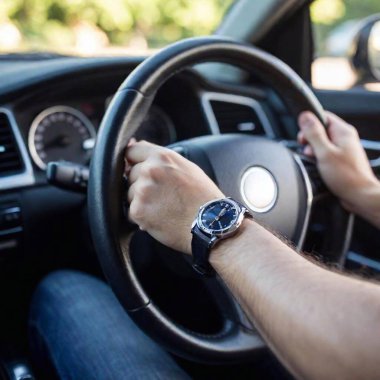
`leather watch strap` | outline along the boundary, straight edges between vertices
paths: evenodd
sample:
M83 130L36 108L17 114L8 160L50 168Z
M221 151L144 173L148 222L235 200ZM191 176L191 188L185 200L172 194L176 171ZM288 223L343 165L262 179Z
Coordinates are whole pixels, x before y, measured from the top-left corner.
M210 264L209 261L210 250L213 244L210 237L206 236L198 227L199 226L194 226L193 230L194 230L192 241L193 262L192 266L197 272L204 276L211 276L215 274L214 270Z

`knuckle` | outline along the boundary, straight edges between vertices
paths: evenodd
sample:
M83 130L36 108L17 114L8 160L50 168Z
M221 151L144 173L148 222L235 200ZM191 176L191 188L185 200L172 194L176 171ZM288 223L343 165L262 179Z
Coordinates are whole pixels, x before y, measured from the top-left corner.
M157 153L157 158L160 162L165 163L167 163L171 162L172 158L172 151L171 151L168 149L163 149L158 152Z
M163 171L162 167L159 166L154 164L150 164L145 166L143 171L145 176L155 181L159 180L163 175Z
M143 210L139 203L136 200L130 204L129 213L130 218L135 222L138 224L140 224L140 223L143 219L144 213L143 215Z
M149 199L151 195L151 186L148 184L146 184L140 188L138 193L139 201L144 204L149 201Z
M144 203L140 200L141 201L135 202L135 201L131 203L129 210L129 219L140 227L140 229L146 231L150 229L151 223L149 222L150 218L146 211L147 211L146 207L144 207Z
M147 140L143 139L141 140L140 140L135 144L137 145L144 146L149 145L149 142Z

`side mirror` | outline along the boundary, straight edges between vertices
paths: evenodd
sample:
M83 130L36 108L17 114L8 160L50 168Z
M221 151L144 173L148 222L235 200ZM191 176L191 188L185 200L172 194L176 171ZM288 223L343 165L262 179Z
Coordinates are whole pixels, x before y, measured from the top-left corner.
M376 81L380 81L380 14L373 15L363 20L362 24L353 42L351 53L351 63L358 76L358 82L365 83Z

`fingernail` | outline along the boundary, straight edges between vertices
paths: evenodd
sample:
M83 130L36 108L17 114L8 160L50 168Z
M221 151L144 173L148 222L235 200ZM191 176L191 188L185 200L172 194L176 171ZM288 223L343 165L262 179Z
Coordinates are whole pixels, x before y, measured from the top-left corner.
M133 136L129 141L127 145L127 147L129 147L133 145L133 144L137 142L137 141Z

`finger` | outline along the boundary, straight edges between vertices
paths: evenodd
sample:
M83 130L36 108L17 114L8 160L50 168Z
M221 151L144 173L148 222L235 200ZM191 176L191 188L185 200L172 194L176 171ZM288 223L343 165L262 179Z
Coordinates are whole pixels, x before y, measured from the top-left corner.
M124 161L124 174L127 178L129 175L130 171L132 167L126 158L125 156Z
M331 123L344 124L342 125L347 124L346 121L345 121L337 115L329 111L324 112L326 113L327 119L329 124Z
M126 153L126 157L129 163L133 165L134 164L145 161L148 157L163 148L157 145L155 145L145 141L140 141L135 143L127 149Z
M127 159L126 154L127 150L134 144L138 141L133 137L128 141L127 147L124 158L124 174L128 177L130 171L132 166L130 164Z
M329 139L325 128L319 120L313 113L309 112L303 112L299 117L299 124L304 137L311 146L317 159L323 155L327 151L334 149L333 145Z
M137 224L137 222L132 216L133 212L132 210L134 206L135 208L135 204L133 202L133 204L131 203L129 208L128 211L128 218L129 222L130 222L137 225L141 231L145 231L144 230L138 222Z
M136 138L132 137L129 141L127 145L127 147L130 147L137 142Z
M143 163L140 163L133 165L129 173L128 177L128 181L130 185L131 185L138 180L137 179L140 177L142 166L145 164Z
M353 131L354 127L353 127L342 119L333 113L327 112L328 124L328 132L331 140L335 145L340 146L340 145L347 136L351 136Z
M134 219L132 218L131 213L131 204L128 210L128 221L131 223L138 225Z
M128 202L130 205L135 197L136 191L136 183L133 183L133 184L129 186L128 192L127 195Z

